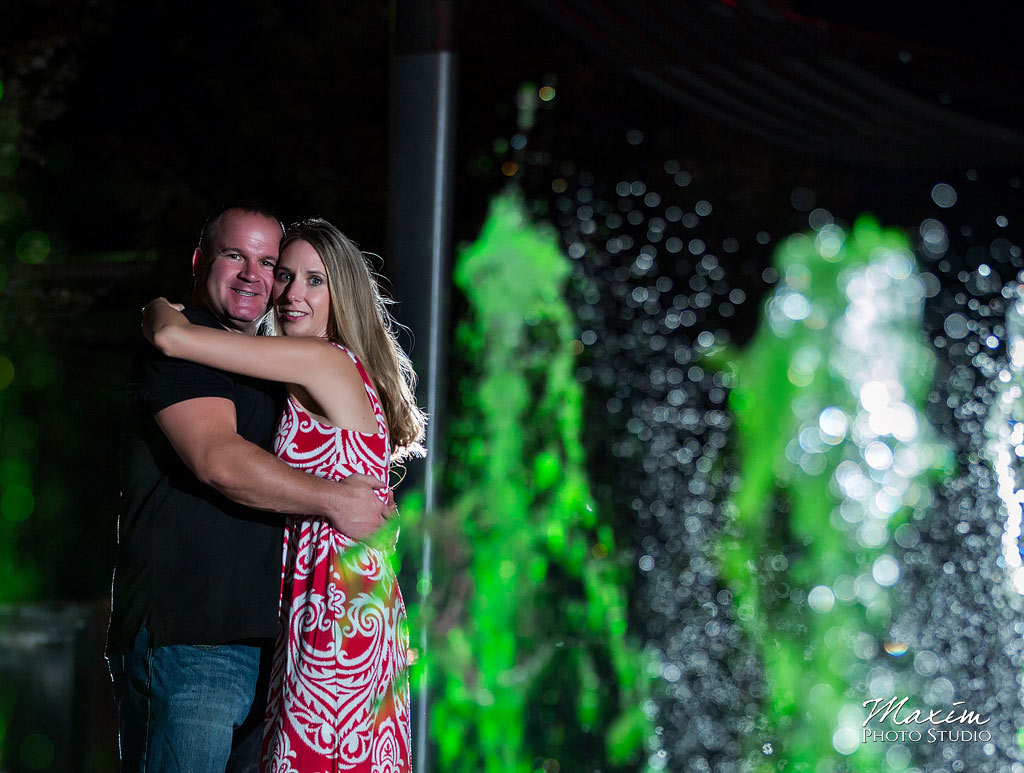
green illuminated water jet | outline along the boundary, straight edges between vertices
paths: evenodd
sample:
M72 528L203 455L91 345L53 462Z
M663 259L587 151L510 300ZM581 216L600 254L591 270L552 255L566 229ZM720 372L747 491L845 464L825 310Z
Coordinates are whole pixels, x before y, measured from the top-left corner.
M446 443L450 505L437 516L437 542L451 579L444 581L445 567L435 571L434 614L410 608L413 626L431 623L434 629L430 668L437 679L430 725L439 750L438 768L445 771L533 771L539 759L560 758L563 771L635 760L651 727L642 709L650 681L641 655L626 634L626 590L630 574L618 559L612 528L594 503L586 477L581 439L582 392L575 378L574 319L562 295L570 269L553 228L529 223L517 194L496 197L478 240L459 253L454 279L469 300L471 318L458 327L457 347L472 371L455 385L461 401ZM403 518L411 518L409 503L403 503ZM415 540L409 540L403 550L415 550Z
M898 582L900 570L890 539L903 522L923 516L931 502L930 479L951 467L950 456L922 413L932 381L935 360L921 328L924 287L905 236L862 217L849 234L831 224L813 234L792 236L774 255L781 282L765 304L759 329L747 352L730 362L722 352L711 352L737 380L729 402L735 414L739 485L729 504L730 524L720 543L721 570L731 589L737 616L761 652L766 682L763 735L774 755L763 759L765 768L880 770L883 744L861 744L862 702L876 696L853 694L854 677L882 642L892 613L888 588Z

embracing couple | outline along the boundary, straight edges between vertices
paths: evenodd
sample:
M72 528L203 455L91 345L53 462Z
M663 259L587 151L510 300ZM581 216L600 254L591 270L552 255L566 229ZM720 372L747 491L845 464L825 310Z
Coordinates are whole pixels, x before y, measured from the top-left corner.
M412 365L397 343L394 323L363 253L342 232L322 219L305 220L285 230L274 215L258 207L232 206L208 219L193 258L195 304L184 308L159 299L145 307L143 329L150 344L134 359L122 449L121 503L108 652L118 708L122 771L210 773L228 770L316 773L339 770L392 773L411 770L407 626L404 605L389 558L388 518L395 512L388 485L390 463L420 452L426 418L415 402ZM271 335L256 335L262 321Z

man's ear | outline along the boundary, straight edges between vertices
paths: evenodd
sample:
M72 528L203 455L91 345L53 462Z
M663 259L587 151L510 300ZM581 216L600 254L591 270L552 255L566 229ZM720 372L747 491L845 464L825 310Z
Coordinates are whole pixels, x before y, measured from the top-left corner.
M201 272L203 265L203 254L201 248L197 247L193 254L192 261L192 271L193 277L197 277Z

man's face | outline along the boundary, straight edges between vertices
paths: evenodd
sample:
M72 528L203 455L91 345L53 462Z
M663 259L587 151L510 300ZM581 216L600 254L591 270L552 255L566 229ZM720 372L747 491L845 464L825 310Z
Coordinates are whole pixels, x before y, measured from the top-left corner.
M200 301L227 327L253 335L270 302L279 243L282 235L280 225L272 218L239 210L230 210L221 217L211 244L210 254L206 254L200 249L196 251L194 262L198 277Z

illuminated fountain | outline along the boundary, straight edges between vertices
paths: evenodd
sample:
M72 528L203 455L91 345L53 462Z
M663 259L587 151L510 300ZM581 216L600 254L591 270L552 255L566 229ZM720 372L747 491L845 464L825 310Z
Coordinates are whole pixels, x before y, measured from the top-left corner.
M1014 509L1008 519L988 459L995 392L1008 394L1018 376L1000 355L1005 337L1019 335L1019 311L1007 317L1001 273L1022 268L1021 249L1003 232L925 217L913 245L890 232L887 254L873 254L869 241L884 234L864 222L862 231L843 229L821 208L808 211L813 233L781 248L802 250L820 273L845 248L843 284L825 281L797 259L764 271L764 283L780 285L769 297L757 336L741 357L726 351L752 287L735 255L752 247L715 229L705 188L676 161L668 160L661 176L603 183L585 171L558 174L552 207L574 270L575 299L586 354L578 375L593 395L616 439L607 449L617 467L618 501L636 520L637 569L647 578L633 608L660 663L662 690L649 764L665 770L731 771L801 765L820 770L1023 771L1016 735L1024 723L1019 684L1022 645L1021 596L1006 583L1005 567L1016 568ZM992 717L992 742L862 745L858 730L867 713L862 702L898 694L924 709L959 703ZM743 400L753 377L772 399L758 412ZM958 203L953 186L941 183L931 193L939 210ZM1007 424L1001 442L1015 464L1021 431Z
M728 505L730 518L721 544L722 574L733 593L736 616L761 653L767 687L762 732L772 752L798 766L832 761L859 770L877 770L883 747L861 744L862 702L889 685L877 680L864 685L867 666L881 649L892 610L890 589L901 578L894 541L925 516L932 501L927 479L950 457L923 415L935 360L921 333L921 317L925 291L906 238L862 218L849 233L827 221L815 234L790 237L775 254L781 284L766 302L760 330L743 355L729 364L739 380L730 400L736 419L735 450L738 476Z

